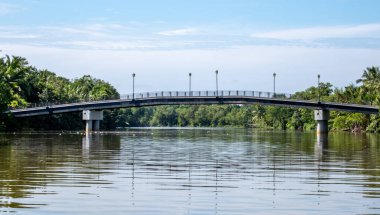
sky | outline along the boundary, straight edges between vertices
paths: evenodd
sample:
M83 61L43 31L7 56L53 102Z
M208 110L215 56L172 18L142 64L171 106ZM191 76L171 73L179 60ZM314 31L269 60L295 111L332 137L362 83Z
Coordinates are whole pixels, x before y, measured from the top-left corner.
M337 87L343 87L356 81L367 67L380 65L380 1L376 0L231 0L162 0L158 1L152 0L68 0L62 1L40 0L0 0L0 56L11 55L22 56L39 69L47 69L70 79L77 78L87 74L111 83L122 94L130 93L132 89L132 73L136 73L135 92L170 90L188 90L188 74L192 72L192 90L215 90L215 70L219 71L219 90L246 90L273 91L273 73L276 73L276 92L293 93L317 84L317 75L321 74L321 81L331 83Z

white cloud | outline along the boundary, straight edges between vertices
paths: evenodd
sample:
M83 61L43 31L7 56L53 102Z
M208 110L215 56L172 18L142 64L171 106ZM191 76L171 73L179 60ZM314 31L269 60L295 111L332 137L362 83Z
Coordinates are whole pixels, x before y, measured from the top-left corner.
M111 50L125 50L146 49L150 49L159 48L159 44L156 44L152 41L142 41L144 40L136 41L101 41L91 40L93 41L88 40L84 41L83 40L79 40L77 41L66 41L56 42L53 44L63 47L70 47L86 49L90 49Z
M41 27L41 31L47 35L56 35L61 36L68 38L75 36L81 35L82 36L99 37L103 37L107 36L107 34L101 30L97 29L92 29L85 26L79 27L68 27L64 26L56 27L49 26L45 27Z
M345 26L319 27L315 27L294 29L289 29L276 31L272 31L252 34L251 36L257 38L263 38L285 40L312 40L334 38L380 38L380 24L363 24L365 25Z
M16 33L4 32L0 32L0 38L3 39L35 39L40 37L40 35L36 34L22 34Z
M184 40L179 38L173 39L162 35L158 35L152 32L147 32L133 26L115 24L111 23L107 24L100 24L96 24L66 26L68 25L56 26L23 27L13 26L0 26L0 38L3 39L0 43L14 43L28 45L33 44L37 46L44 46L66 48L116 50L121 50L170 49L193 48L197 45L206 43L203 39L195 40ZM182 29L169 35L197 32L196 29Z
M18 5L6 3L0 3L0 16L6 15L17 11L21 10L21 9Z
M181 36L194 35L199 33L200 32L199 29L195 28L184 28L182 29L178 29L167 31L163 31L158 33L159 35L170 36Z
M253 46L257 45L280 46L321 47L364 48L371 49L380 49L380 24L372 24L352 26L324 27L317 27L257 33L251 35L244 29L201 27L185 28L159 32L156 27L149 26L124 25L112 23L94 23L83 25L68 25L29 27L11 26L0 26L0 35L1 43L7 43L53 47L76 49L130 50L160 50L209 49L222 49L240 46Z

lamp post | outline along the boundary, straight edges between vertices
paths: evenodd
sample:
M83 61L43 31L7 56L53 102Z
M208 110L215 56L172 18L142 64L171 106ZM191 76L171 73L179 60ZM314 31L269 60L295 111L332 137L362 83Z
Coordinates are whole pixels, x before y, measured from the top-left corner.
M49 91L48 86L49 80L49 76L47 76L46 81L46 100L47 104L49 100Z
M321 99L320 92L320 74L318 74L317 78L318 76L318 103L320 103L320 97Z
M191 79L192 73L189 73L189 96L191 96Z
M216 95L218 98L218 70L215 71L216 77Z
M275 80L276 76L276 73L273 73L273 92L275 97L276 89L275 84L276 84Z
M131 100L134 100L134 94L135 80L134 82L135 77L135 73L132 74L133 80L133 99Z

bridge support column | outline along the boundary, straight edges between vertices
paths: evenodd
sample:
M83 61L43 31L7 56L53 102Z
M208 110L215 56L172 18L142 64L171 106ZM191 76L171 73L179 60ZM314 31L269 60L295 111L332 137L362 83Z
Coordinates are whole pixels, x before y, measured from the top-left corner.
M94 120L94 125L93 130L95 131L99 131L100 129L100 120Z
M84 110L83 113L83 120L87 121L86 122L86 133L92 132L93 130L95 131L99 131L100 125L100 120L103 120L103 111L96 111L88 110Z
M328 122L330 115L328 110L315 110L314 113L314 117L317 123L317 134L328 134Z

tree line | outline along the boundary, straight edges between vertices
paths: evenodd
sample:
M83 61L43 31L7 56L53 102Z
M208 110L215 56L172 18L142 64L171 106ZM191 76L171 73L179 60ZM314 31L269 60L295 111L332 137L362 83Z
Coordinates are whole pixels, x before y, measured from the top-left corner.
M30 65L25 58L17 56L6 56L0 59L0 113L4 113L7 109L27 107L28 105L38 103L53 103L74 102L80 100L97 100L115 98L119 98L119 94L113 86L102 80L86 75L80 78L72 80L59 76L52 72L46 69L40 70ZM9 114L0 114L0 130L10 130L31 129L35 130L80 129L82 126L79 113L71 113L63 115L46 116L27 118L20 120L15 119Z
M312 110L258 105L196 105L190 106L181 105L177 106L164 106L122 109L105 111L103 120L101 124L102 129L114 129L120 127L160 126L221 127L254 127L284 129L307 130L315 129L315 123ZM0 112L4 113L7 109L25 107L34 103L55 102L59 103L86 100L116 99L121 96L112 85L102 80L86 75L72 80L59 76L48 70L40 70L30 65L25 58L17 56L6 56L0 59ZM294 94L292 98L302 100L317 100L319 93L322 101L376 105L380 105L380 72L379 67L368 67L363 72L362 76L353 84L340 88L333 87L330 83L320 83L320 87L313 86ZM20 120L14 118L9 114L0 114L0 131L19 130L83 130L83 124L80 113L62 114L24 118ZM336 130L380 132L380 117L375 115L331 111L330 129Z

